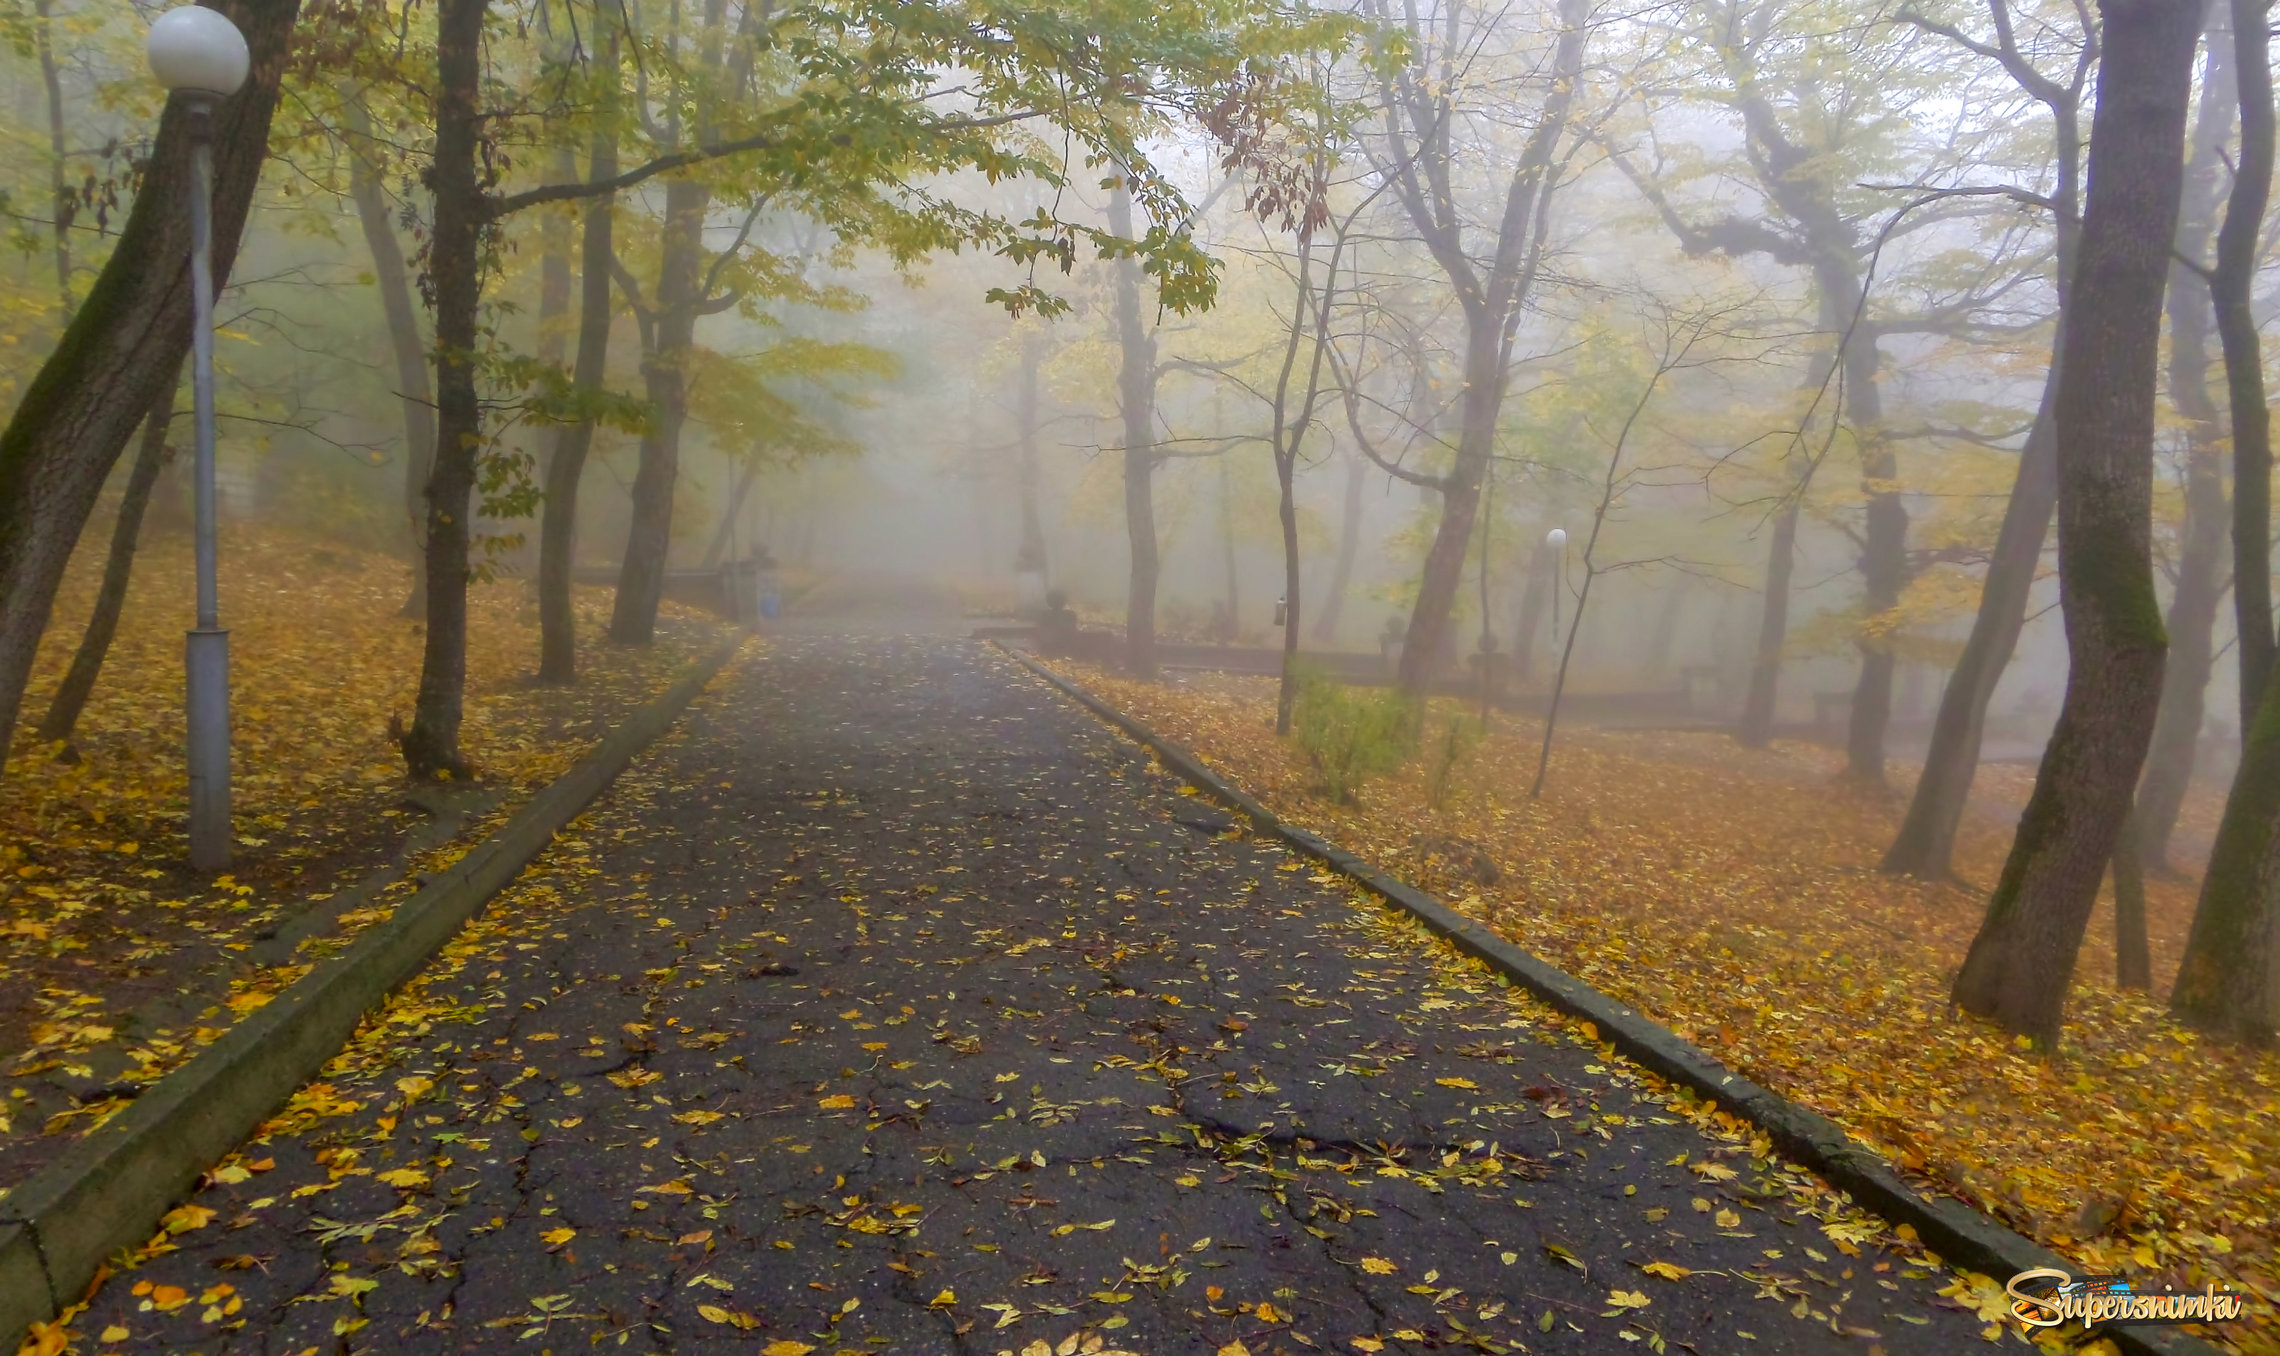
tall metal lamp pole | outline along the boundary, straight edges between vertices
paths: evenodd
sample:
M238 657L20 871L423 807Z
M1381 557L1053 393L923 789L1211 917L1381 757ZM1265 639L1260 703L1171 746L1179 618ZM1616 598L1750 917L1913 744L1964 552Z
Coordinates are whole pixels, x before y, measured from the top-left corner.
M186 635L186 677L190 790L189 853L193 869L212 872L228 866L232 849L228 666L228 632L219 626L218 606L214 387L212 362L213 284L211 263L212 111L216 101L234 94L244 83L250 67L248 47L236 25L216 10L189 5L166 12L152 25L145 49L154 78L182 103L191 139L190 212L192 228L191 276L194 313L192 337L195 428L195 493L196 627Z
M1545 543L1554 556L1554 577L1551 585L1552 601L1552 632L1551 639L1556 652L1561 643L1559 618L1561 594L1564 590L1564 550L1567 540L1567 534L1563 528L1555 527L1546 534Z

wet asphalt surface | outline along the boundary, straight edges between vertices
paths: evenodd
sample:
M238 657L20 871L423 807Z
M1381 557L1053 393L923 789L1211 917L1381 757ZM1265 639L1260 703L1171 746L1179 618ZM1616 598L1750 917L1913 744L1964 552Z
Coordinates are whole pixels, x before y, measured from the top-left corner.
M780 634L725 678L245 1151L215 1174L160 1246L110 1278L72 1328L78 1352L753 1352L1336 1351L1948 1353L1980 1346L1982 1321L1937 1295L1948 1275L1743 1134L1699 1127L1626 1065L1280 846L1251 839L1126 742L980 644L938 636Z

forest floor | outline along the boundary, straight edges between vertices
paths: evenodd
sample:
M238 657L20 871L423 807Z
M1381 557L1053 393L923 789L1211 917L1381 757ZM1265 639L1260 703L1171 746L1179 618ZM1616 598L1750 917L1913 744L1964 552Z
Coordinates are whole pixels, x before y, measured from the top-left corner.
M1790 742L1750 752L1721 734L1561 730L1542 799L1529 799L1542 724L1501 713L1440 808L1428 805L1420 758L1341 808L1314 794L1303 754L1272 735L1273 680L1211 676L1139 684L1078 663L1060 671L1204 759L1277 812L1428 888L1524 947L1669 1026L1749 1077L1831 1117L1929 1189L1948 1191L2096 1272L2118 1272L2191 1286L2231 1282L2263 1296L2253 1320L2206 1334L2241 1351L2280 1352L2280 1275L2273 1260L2280 1201L2280 1056L2213 1043L2172 1021L2158 999L2115 987L2111 899L2102 899L2081 959L2059 1059L2029 1057L1988 1026L1949 1011L1949 981L1979 922L2034 769L1988 768L1956 855L1961 884L1925 884L1876 871L1905 805L1906 768L1894 793L1846 786L1836 751ZM2165 991L2181 954L2197 884L2178 879L2149 881L2149 924L2157 985ZM2179 842L2207 842L2217 795L2203 792L2188 809ZM1493 884L1471 872L1468 847L1484 851L1498 870ZM1428 741L1460 707L1441 701L1427 718Z
M181 654L192 580L188 539L162 535L145 544L115 642L74 741L81 761L66 764L31 737L85 624L101 559L85 549L75 561L48 632L0 790L0 1052L0 1193L269 998L495 826L728 631L715 620L668 604L656 646L635 651L594 643L607 620L608 589L580 590L581 682L571 689L536 686L536 602L521 579L478 585L472 596L465 744L478 776L460 787L420 788L409 782L389 734L390 717L410 718L424 627L400 614L412 578L405 562L290 533L232 525L221 562L225 624L232 628L233 792L239 854L229 875L195 876L185 865Z

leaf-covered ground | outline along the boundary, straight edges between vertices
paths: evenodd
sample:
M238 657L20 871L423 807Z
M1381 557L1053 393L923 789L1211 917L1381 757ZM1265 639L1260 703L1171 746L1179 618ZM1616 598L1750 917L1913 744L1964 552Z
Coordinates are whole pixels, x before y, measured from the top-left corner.
M217 880L190 874L184 861L181 645L192 606L188 541L159 535L146 545L102 680L79 724L79 763L62 763L30 736L79 639L101 561L81 552L51 624L0 794L0 1191L306 970L308 961L383 911L422 874L450 861L724 633L713 622L676 610L652 650L587 646L583 682L573 690L536 688L536 607L521 580L477 586L472 603L466 743L480 780L456 791L411 788L387 731L391 715L409 716L424 634L399 614L411 579L404 563L293 535L232 526L221 562L225 624L232 628L233 788L239 845L234 872ZM580 595L582 636L599 636L610 595L597 589Z
M39 1352L712 1351L782 1356L873 1351L1043 1356L1336 1351L1946 1353L1979 1346L1996 1300L1771 1152L1749 1127L1670 1094L1597 1042L1275 843L1246 837L1129 744L989 650L959 641L785 637L739 666L385 1010L63 1327L40 1335Z
M2077 975L2061 1059L2046 1062L2011 1049L1995 1029L1949 1013L1948 982L1981 917L1978 890L1893 879L1875 871L1904 802L1845 788L1829 751L1791 744L1751 753L1722 735L1574 730L1559 735L1544 797L1529 799L1542 726L1502 714L1442 810L1428 806L1419 762L1339 808L1311 794L1302 754L1273 735L1271 681L1223 678L1141 685L1077 664L1067 674L1202 757L1275 810L1438 892L1533 952L1655 1017L1752 1078L1831 1116L1931 1189L1949 1191L2096 1271L2111 1270L2193 1286L2230 1282L2263 1295L2255 1320L2208 1333L2244 1351L2280 1351L2273 1249L2280 1188L2280 1059L2205 1040L2171 1021L2158 1003L2114 988L2110 905L2102 902ZM2166 988L2191 917L2191 882L2154 882L2151 909L2156 978ZM2009 842L2002 817L1975 815L1957 856L1965 880L1992 881ZM1500 869L1494 885L1466 878L1471 844ZM2032 770L2001 769L1990 781L2022 798ZM1428 735L1456 708L1437 702Z

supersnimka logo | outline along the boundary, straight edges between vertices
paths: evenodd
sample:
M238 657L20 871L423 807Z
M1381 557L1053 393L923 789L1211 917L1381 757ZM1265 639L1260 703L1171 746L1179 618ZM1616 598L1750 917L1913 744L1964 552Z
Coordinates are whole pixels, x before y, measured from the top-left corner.
M2014 1318L2029 1328L2053 1328L2078 1320L2086 1329L2108 1323L2198 1323L2231 1321L2242 1316L2245 1297L2238 1292L2213 1285L2191 1292L2141 1286L2117 1275L2075 1275L2057 1268L2036 1268L2017 1273L2006 1285Z

